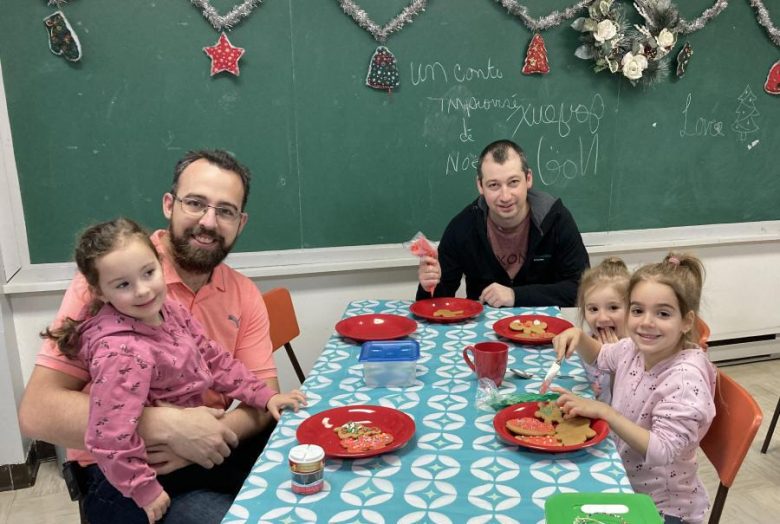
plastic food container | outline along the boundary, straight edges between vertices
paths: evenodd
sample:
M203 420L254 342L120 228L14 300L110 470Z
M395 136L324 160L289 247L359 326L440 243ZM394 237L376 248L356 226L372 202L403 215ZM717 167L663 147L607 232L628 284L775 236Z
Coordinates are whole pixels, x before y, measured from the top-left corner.
M416 375L416 365L420 354L419 343L414 340L392 340L388 341L370 341L363 344L359 359L363 366L364 381L368 387L405 387L414 384Z

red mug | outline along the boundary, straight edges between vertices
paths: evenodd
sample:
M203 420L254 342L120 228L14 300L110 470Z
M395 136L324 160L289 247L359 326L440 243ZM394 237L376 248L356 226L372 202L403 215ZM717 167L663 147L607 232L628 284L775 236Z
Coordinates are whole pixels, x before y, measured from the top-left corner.
M509 346L502 342L480 342L463 348L463 357L468 365L476 374L478 379L485 378L491 379L499 387L506 372ZM470 352L473 356L473 360L468 356Z

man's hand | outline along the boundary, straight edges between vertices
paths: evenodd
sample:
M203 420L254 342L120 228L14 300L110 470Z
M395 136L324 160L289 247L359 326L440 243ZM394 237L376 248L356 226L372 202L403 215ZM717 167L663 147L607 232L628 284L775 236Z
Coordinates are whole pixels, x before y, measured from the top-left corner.
M177 455L171 451L170 447L165 444L157 444L159 445L149 446L146 449L148 464L155 470L158 475L166 475L193 463Z
M421 286L424 290L431 292L439 284L441 277L441 267L438 259L430 256L422 256L420 259L420 263L418 269L418 279Z
M479 301L493 307L513 307L515 302L515 294L513 289L496 283L492 283L483 290L479 298Z
M224 460L238 444L238 436L223 423L224 410L205 407L187 408L181 409L168 404L161 403L157 408L144 410L139 429L148 446L166 443L170 451L181 458L200 465L205 468L211 468L217 464L221 464Z

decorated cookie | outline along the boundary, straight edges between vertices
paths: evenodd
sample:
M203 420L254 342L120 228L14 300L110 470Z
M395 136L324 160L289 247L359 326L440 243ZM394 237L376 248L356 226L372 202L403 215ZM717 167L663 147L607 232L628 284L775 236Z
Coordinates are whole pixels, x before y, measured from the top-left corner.
M590 426L591 419L581 417L575 417L565 420L557 425L556 430L556 438L565 446L580 444L593 437L597 434Z
M506 422L506 426L509 431L518 435L531 436L553 435L555 433L555 429L552 424L547 423L533 417L523 417L521 418L511 419Z
M463 310L438 309L439 310L434 311L433 316L435 317L450 318L459 316L463 315Z
M527 320L523 321L519 320L514 320L509 325L510 330L520 331L527 335L531 336L535 334L540 335L544 333L547 326L546 322L536 320L536 321Z
M532 436L516 435L515 438L519 440L531 444L547 446L556 447L564 446L555 436L544 435L546 436Z
M554 400L547 402L538 402L539 410L534 413L535 417L542 419L549 424L563 422L563 415L559 407Z

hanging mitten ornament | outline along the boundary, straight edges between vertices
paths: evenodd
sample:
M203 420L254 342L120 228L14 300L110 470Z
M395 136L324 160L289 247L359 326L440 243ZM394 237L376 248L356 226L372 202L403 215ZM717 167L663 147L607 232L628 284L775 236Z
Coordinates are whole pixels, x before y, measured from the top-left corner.
M764 87L765 91L770 94L775 95L780 95L780 59L774 63L769 72Z
M238 61L245 52L244 48L233 46L228 39L224 31L220 36L218 43L213 46L203 48L204 52L212 59L211 70L211 76L223 71L227 71L236 76L240 75Z
M56 55L61 56L67 60L73 62L80 60L82 54L80 43L76 34L71 27L64 14L60 10L43 19L49 35L49 46L51 51Z
M376 89L387 90L389 94L393 89L399 86L399 75L396 64L396 59L389 49L383 46L378 46L371 59L368 72L366 79L366 85Z
M677 62L676 75L678 78L682 78L686 71L689 62L693 53L692 47L687 41L677 56Z
M537 73L542 74L549 73L550 69L547 55L547 51L541 34L535 33L529 45L522 70L523 73L528 75Z

